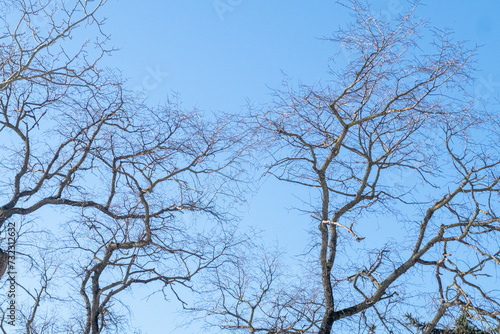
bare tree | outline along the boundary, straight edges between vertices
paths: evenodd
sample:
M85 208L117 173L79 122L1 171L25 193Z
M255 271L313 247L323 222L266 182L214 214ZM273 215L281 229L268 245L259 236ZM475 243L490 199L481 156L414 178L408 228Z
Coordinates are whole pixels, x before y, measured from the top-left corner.
M363 333L412 331L405 322L404 313L417 310L430 319L424 333L431 333L438 323L458 317L461 309L467 309L485 327L497 325L500 320L499 296L491 277L500 262L498 202L500 174L498 144L499 134L497 116L478 111L467 89L472 79L474 49L468 50L463 43L453 42L447 32L435 31L432 36L422 37L426 26L415 19L414 10L388 23L374 16L367 5L352 0L353 22L330 38L349 56L346 66L332 65L332 82L327 86L302 86L298 91L287 85L276 93L276 103L262 111L253 111L255 124L269 140L267 147L271 161L266 172L280 180L308 188L317 195L309 210L318 228L314 242L318 258L316 279L321 282L323 293L322 307L318 309L322 319L317 329L312 326L309 331L324 334L345 328ZM248 317L237 323L237 328L252 330ZM240 314L226 312L225 316L240 319ZM247 301L234 292L232 296L242 303ZM289 310L287 320L293 322L294 313ZM273 326L261 330L274 333ZM231 291L227 286L221 298ZM239 286L238 282L232 284L232 290ZM318 305L313 298L310 305ZM290 333L303 333L296 329Z
M98 169L102 174L100 180L108 180L117 187L112 196L120 199L118 203L131 203L124 215L110 217L81 214L81 218L69 227L69 238L62 249L83 253L84 262L73 264L74 273L81 278L79 293L83 298L87 321L82 333L100 333L113 314L109 304L116 299L116 295L132 285L159 282L162 289L170 289L177 295L174 289L175 283L187 286L194 275L203 269L217 266L219 257L239 242L234 235L234 227L224 216L225 207L220 207L214 198L220 190L228 191L225 182L235 176L226 166L235 159L227 150L235 144L236 134L226 139L224 129L227 123L210 125L201 120L197 114L177 115L174 110L167 110L157 114L142 110L141 115L150 119L144 125L144 131L133 132L109 141L109 151L100 155L99 160L114 162L107 173L104 166ZM135 151L138 143L152 143L151 147L147 146ZM186 212L194 212L184 219L179 215ZM206 214L213 221L210 225L205 222ZM226 153L226 161L219 153Z
M17 282L18 296L23 292L27 297L26 302L16 305L17 311L16 327L20 327L24 333L39 333L56 332L56 328L60 327L60 319L56 313L49 310L44 306L50 303L60 307L63 305L64 300L59 299L55 293L57 286L63 282L60 275L58 275L62 260L60 252L49 245L56 239L47 231L37 231L31 230L33 223L20 228L25 231L20 236L18 249L24 250L18 253L17 260L18 268L21 268L22 261L29 269L29 273L23 272L22 280L30 279L32 284L21 284ZM8 333L9 325L7 319L2 319L2 325L3 333Z
M222 265L204 273L205 278L194 290L200 296L195 306L187 309L188 316L192 317L194 312L199 313L199 317L193 321L202 320L207 327L217 327L221 329L244 333L307 333L317 328L319 323L318 310L323 308L320 285L311 284L311 277L301 277L288 273L289 269L283 262L284 252L276 249L270 251L265 245L257 245L251 242L244 242L224 256L225 260Z
M123 103L120 86L102 77L102 72L96 68L96 63L106 51L102 39L96 45L95 57L89 58L85 57L86 45L76 49L64 46L73 30L79 26L87 24L98 28L101 23L95 16L96 11L105 3L101 0L90 9L84 1L76 1L71 4L60 2L53 5L23 1L10 3L11 14L3 17L4 28L1 34L0 59L2 70L0 106L2 114L0 122L0 134L3 140L1 164L2 172L0 218L0 227L12 216L29 214L48 204L66 204L78 206L90 206L82 201L71 199L70 190L79 191L73 184L79 171L88 170L89 153L92 148L96 147L103 129L120 118L123 113L120 109ZM44 17L48 23L43 29L32 23L38 17ZM53 129L48 137L48 126Z
M45 207L65 215L64 229L57 228L57 237L45 246L52 252L61 252L61 264L54 272L50 263L39 266L40 288L32 288L19 281L19 286L33 297L23 319L27 333L58 332L101 333L122 331L123 320L112 305L120 302L117 294L139 284L155 284L158 291L171 289L175 293L174 285L181 284L188 287L193 276L203 269L217 267L221 255L239 242L234 233L234 219L228 211L240 198L238 183L242 172L238 160L244 150L246 132L236 131L234 118L186 110L175 100L155 108L147 106L125 92L118 77L109 70L100 70L98 63L102 56L109 52L98 14L105 1L19 1L11 3L12 11L4 17L5 29L1 34L0 57L3 73L0 85L0 136L2 140L0 163L2 178L0 194L0 227L17 216L34 215ZM51 303L62 299L80 312L65 327L40 319L40 304ZM95 33L96 42L80 41L74 30L80 27ZM48 294L56 276L62 279L64 287L58 294ZM35 229L54 228L54 224L38 219ZM43 26L35 25L38 17L46 21ZM0 270L6 262L0 252Z

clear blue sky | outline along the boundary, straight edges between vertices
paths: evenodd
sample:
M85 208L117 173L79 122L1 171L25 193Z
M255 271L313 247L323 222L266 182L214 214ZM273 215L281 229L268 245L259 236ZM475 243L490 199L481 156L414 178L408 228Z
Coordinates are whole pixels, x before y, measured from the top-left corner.
M213 1L159 0L140 1L134 0L110 0L102 14L108 18L104 31L111 34L111 44L121 50L105 60L108 66L119 68L125 78L129 78L129 88L142 91L153 103L158 102L174 91L180 93L185 107L197 107L202 110L236 113L244 111L247 103L265 103L271 100L271 88L278 88L284 72L295 81L309 84L328 79L329 60L338 49L336 45L323 40L350 18L347 11L333 1L296 1L217 0ZM500 69L497 62L500 57L500 2L496 0L474 1L447 0L433 1L423 1L417 12L420 17L429 21L430 26L454 29L456 40L467 40L472 48L475 44L482 45L478 57L478 81L475 89L485 98L498 96L500 89ZM270 239L279 238L295 255L303 249L292 250L285 240L296 244L305 244L305 230L310 222L308 217L286 209L299 203L292 195L301 196L302 189L293 189L267 181L249 204L244 223L265 227ZM170 307L161 301L161 296L155 296L147 303L140 300L132 310L135 314L133 323L147 333L196 333L198 329L172 331L176 321L170 311L180 306L174 302ZM406 8L404 0L372 0L375 8L385 15L396 15Z

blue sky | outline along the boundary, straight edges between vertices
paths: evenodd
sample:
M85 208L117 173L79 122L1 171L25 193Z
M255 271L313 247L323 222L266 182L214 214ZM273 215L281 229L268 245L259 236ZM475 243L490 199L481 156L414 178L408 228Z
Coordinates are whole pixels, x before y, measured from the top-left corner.
M105 60L106 66L120 69L128 82L129 88L143 93L151 103L160 102L173 92L179 92L185 108L196 107L204 111L244 112L249 104L260 104L272 101L271 88L279 88L284 72L295 83L311 84L329 80L328 69L331 58L338 50L338 46L323 39L351 18L346 10L333 1L321 0L308 2L295 0L282 1L216 0L211 1L159 0L142 1L132 0L111 0L101 14L108 18L104 30L111 35L111 45L121 49ZM500 70L498 63L500 52L500 2L495 0L479 1L451 0L431 1L422 1L417 13L422 19L428 20L429 26L441 29L448 27L455 31L455 39L468 41L470 47L479 45L477 81L474 89L484 98L498 97L500 89ZM291 244L305 245L306 236L304 232L310 223L309 218L288 209L301 203L294 197L304 195L303 190L277 184L270 180L262 185L258 194L249 200L243 223L265 227L269 240L279 239L296 255L303 249L291 249ZM196 328L173 331L176 323L183 320L170 315L170 311L180 306L173 301L167 307L160 296L154 296L147 302L138 300L132 310L135 314L133 323L147 333L196 333ZM404 12L407 3L402 0L377 0L372 2L375 9L384 15L389 16ZM344 60L341 54L336 61L340 66Z
M307 5L302 1L275 1L271 2L242 0L192 1L153 1L143 2L123 0L110 2L103 14L108 18L105 30L112 36L111 44L121 50L110 59L110 65L121 69L133 88L144 86L148 96L161 101L166 93L174 91L181 93L186 106L196 106L204 110L222 110L235 113L245 107L247 100L260 103L269 100L270 88L277 88L282 78L282 71L294 79L309 83L328 78L328 61L339 48L330 42L322 40L349 19L347 11L333 1L318 1ZM449 27L456 31L456 39L471 41L470 45L484 45L480 51L479 66L485 77L496 70L496 57L500 52L498 37L500 32L495 14L499 12L500 4L493 0L480 2L447 0L436 2L424 1L417 13L432 25L441 28ZM396 15L403 12L406 7L403 0L372 1L375 8L385 15ZM148 77L151 72L157 72L158 83ZM219 7L223 3L227 7Z

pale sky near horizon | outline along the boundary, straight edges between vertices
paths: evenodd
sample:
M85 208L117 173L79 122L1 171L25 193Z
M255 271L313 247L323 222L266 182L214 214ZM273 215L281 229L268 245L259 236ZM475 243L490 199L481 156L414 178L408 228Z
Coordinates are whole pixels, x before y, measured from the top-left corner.
M101 14L108 18L104 31L111 34L111 45L121 49L104 62L110 66L120 69L124 77L129 79L129 88L142 92L154 103L164 100L167 94L178 91L185 108L196 107L205 111L243 112L249 104L262 104L272 101L271 88L279 88L284 73L296 83L312 84L329 80L328 68L331 58L338 50L338 46L324 39L350 19L348 12L333 1L324 0L312 2L294 0L280 1L217 0L213 1L155 1L111 0ZM419 17L429 22L429 26L439 29L449 28L455 31L455 39L468 41L468 47L479 45L475 90L484 98L498 97L500 89L500 70L498 63L500 52L500 1L422 1L417 11ZM310 219L287 209L299 203L295 197L301 195L301 189L292 190L268 181L249 202L244 223L265 227L267 235L282 242L289 248L292 243L305 244L303 238ZM147 333L203 333L197 328L172 330L182 319L167 313L181 306L172 299L172 305L165 305L158 295L147 301L137 301L133 323ZM378 12L388 16L403 13L407 7L404 0L379 0L370 1ZM292 249L291 253L298 254L303 249Z

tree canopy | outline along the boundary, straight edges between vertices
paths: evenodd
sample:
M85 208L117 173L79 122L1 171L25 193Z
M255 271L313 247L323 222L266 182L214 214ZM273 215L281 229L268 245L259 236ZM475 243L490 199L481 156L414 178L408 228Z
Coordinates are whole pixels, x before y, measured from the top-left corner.
M130 91L118 72L100 65L104 56L112 52L101 13L107 1L17 0L5 4L0 49L2 76L0 83L0 230L8 236L0 241L0 289L7 292L0 300L0 329L5 333L11 324L15 290L28 296L16 305L16 325L27 333L120 333L136 331L128 313L123 294L140 286L151 292L175 297L191 320L203 322L207 327L241 333L330 333L339 332L378 333L497 333L500 322L500 294L494 283L499 261L500 126L498 112L482 109L473 91L475 48L454 40L449 32L431 29L415 16L416 2L402 16L386 18L376 15L368 3L353 0L345 3L354 19L327 39L349 58L330 67L331 81L299 86L285 80L282 87L274 90L274 100L250 108L244 116L186 109L175 95L156 107ZM290 266L289 254L278 246L270 247L255 234L238 227L238 208L257 181L256 177L293 185L302 191L304 226L310 226L310 247ZM94 44L81 36L82 29L93 36ZM34 218L41 214L54 218L54 222ZM47 24L35 24L41 16ZM20 262L24 271L15 273Z

